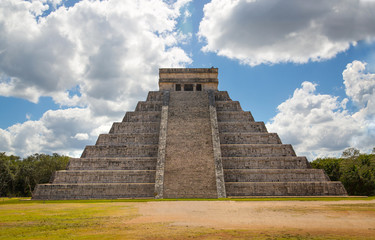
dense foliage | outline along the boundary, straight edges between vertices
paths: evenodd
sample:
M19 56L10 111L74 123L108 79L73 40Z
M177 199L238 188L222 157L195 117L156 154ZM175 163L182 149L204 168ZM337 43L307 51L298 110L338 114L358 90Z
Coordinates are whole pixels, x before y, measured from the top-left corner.
M0 197L9 196L31 196L31 194L36 185L40 183L48 183L51 177L56 170L66 169L69 159L69 157L56 154L51 155L41 154L35 154L22 159L17 156L8 156L4 153L0 153Z
M375 196L375 154L361 154L358 150L353 148L349 148L343 152L341 158L319 158L315 160L311 163L312 167L315 168L324 169L327 174L331 180L336 181L341 181L346 189L349 195Z

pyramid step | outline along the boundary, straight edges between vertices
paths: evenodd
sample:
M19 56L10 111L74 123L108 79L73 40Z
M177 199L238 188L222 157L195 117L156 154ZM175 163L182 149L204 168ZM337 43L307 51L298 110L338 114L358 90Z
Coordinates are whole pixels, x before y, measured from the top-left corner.
M54 176L53 184L66 183L155 183L155 170L62 170L56 172Z
M310 168L310 165L305 157L286 156L288 157L223 157L222 160L223 168L226 169L299 169Z
M98 184L93 183L89 184L38 184L33 193L33 199L40 200L52 200L85 199L107 199L130 198L135 198L154 197L154 183L106 183Z
M102 158L71 158L68 166L68 170L155 170L156 168L157 158L147 157L140 157L136 158L132 157L125 158L127 157L117 158L104 157Z
M252 112L242 111L219 111L218 110L217 115L218 122L254 122L254 119L251 113Z
M237 101L215 101L216 109L218 112L221 111L242 111L242 109L239 102Z
M100 134L97 140L96 145L116 145L135 144L158 144L159 137L159 133L136 133L138 134L132 133L121 133L117 134Z
M151 91L148 93L147 100L148 101L162 101L163 99L163 92L159 91Z
M227 91L216 91L215 94L215 101L232 101L232 100L229 95Z
M296 156L294 150L290 144L221 144L221 149L222 157L266 157L287 156Z
M281 140L280 139L276 133L234 133L226 132L220 134L220 143L223 144L281 144Z
M327 181L331 180L323 173L325 172L321 169L228 169L224 170L224 178L226 182L300 182L323 181Z
M267 132L264 122L218 122L219 130L220 133L227 132Z
M162 105L162 101L139 101L136 107L135 111L161 111Z
M109 133L159 133L160 123L158 122L114 122Z
M161 112L157 111L138 111L136 112L127 112L124 117L122 121L125 122L160 122L161 114Z
M346 191L343 186L341 182L335 181L322 181L320 182L226 182L225 184L227 196L241 196L245 197L248 196L332 196L336 195L343 196L347 195Z
M105 146L100 146L94 145L96 146L86 146L84 152L83 152L81 157L83 158L98 157L156 157L157 155L158 149L158 145L154 144L152 145L131 145L113 146L103 145Z

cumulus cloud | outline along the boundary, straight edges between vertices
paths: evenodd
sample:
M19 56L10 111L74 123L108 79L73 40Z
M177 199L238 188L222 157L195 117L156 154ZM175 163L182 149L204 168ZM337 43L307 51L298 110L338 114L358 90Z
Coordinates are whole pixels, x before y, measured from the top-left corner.
M271 131L277 132L285 143L292 143L299 155L306 155L311 159L321 156L338 156L346 147L355 147L360 149L365 152L369 152L374 147L375 137L375 113L373 109L375 109L375 74L365 72L366 63L358 61L354 61L349 64L343 72L343 76L346 93L348 97L340 101L337 96L316 93L316 84L309 82L304 82L301 87L295 90L293 96L278 106L279 113L267 124L267 128ZM346 104L350 100L358 105L358 111L354 113L349 112L346 108Z
M0 96L24 98L37 104L41 96L51 97L55 103L61 106L65 110L47 111L39 121L28 121L1 130L0 140L2 148L0 150L22 155L30 153L56 151L70 153L81 151L85 143L92 142L92 133L96 135L102 131L108 131L107 124L120 120L125 112L133 109L137 101L144 99L148 90L157 89L158 67L182 67L193 61L178 45L187 37L176 29L177 22L181 14L180 11L190 0L179 0L169 4L161 0L121 0L95 1L83 0L68 8L64 7L61 0L34 0L30 1L14 0L0 0Z
M94 109L91 99L99 99L106 102L110 105L116 102L134 103L134 99L145 94L151 88L156 88L158 67L164 66L182 66L192 61L178 45L178 35L175 30L176 20L180 15L179 9L160 1L141 0L137 1L120 1L116 0L102 1L82 1L69 8L61 6L45 17L36 17L48 8L46 1L31 1L3 0L0 4L0 56L1 88L0 95L5 96L13 96L25 98L33 102L37 102L40 96L51 96L58 104L65 105L77 104L90 105ZM74 102L68 95L66 91L79 85L80 96L75 96ZM60 1L51 1L56 5Z
M265 0L261 1L251 0L213 0L204 6L204 16L200 24L198 35L207 43L202 50L215 52L219 55L238 60L243 63L253 66L264 63L269 64L285 62L305 63L309 61L318 61L334 57L338 53L344 51L361 40L373 41L375 37L375 1L345 0L321 0L311 1L289 0Z
M49 153L57 152L61 154L65 154L71 156L79 156L82 152L85 145L94 144L98 135L97 130L103 131L104 130L108 132L111 124L109 117L94 117L92 113L89 109L73 108L63 110L48 110L38 121L27 121L21 124L16 124L4 130L0 129L0 145L10 153L25 156L38 152Z

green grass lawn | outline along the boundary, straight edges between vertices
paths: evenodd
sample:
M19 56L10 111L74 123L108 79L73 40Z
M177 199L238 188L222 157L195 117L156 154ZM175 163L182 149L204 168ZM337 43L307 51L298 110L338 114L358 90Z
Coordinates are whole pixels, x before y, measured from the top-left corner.
M326 233L319 233L315 234L286 229L282 231L273 229L254 231L243 229L217 229L202 227L169 225L169 223L149 223L127 224L128 221L139 216L137 204L154 201L176 201L174 200L134 199L104 200L75 200L53 201L35 201L28 198L0 198L0 239L124 239L251 239L357 239L357 236L339 236ZM324 198L262 198L240 199L224 199L224 201L316 201L337 201L336 211L347 211L348 205L339 206L341 200L364 200L373 200L375 197L367 197ZM369 211L375 211L374 203L365 207ZM211 200L213 199L187 199L191 201ZM354 203L351 211L357 211Z

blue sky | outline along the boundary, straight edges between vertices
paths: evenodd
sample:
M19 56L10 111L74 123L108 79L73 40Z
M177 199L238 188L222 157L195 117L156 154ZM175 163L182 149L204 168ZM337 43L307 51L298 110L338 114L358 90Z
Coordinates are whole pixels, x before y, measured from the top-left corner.
M118 1L2 0L0 8L0 151L25 156L34 153L56 153L79 157L85 145L95 144L98 134L108 132L112 122L121 120L126 111L133 111L136 103L145 100L148 91L157 89L158 67L219 67L219 89L228 91L233 100L238 100L244 110L251 111L256 121L264 121L269 131L278 133L284 143L292 143L298 155L306 155L310 160L323 156L338 156L346 147L357 147L363 152L370 152L375 145L375 40L375 1L369 0L326 1L276 0L149 1Z

